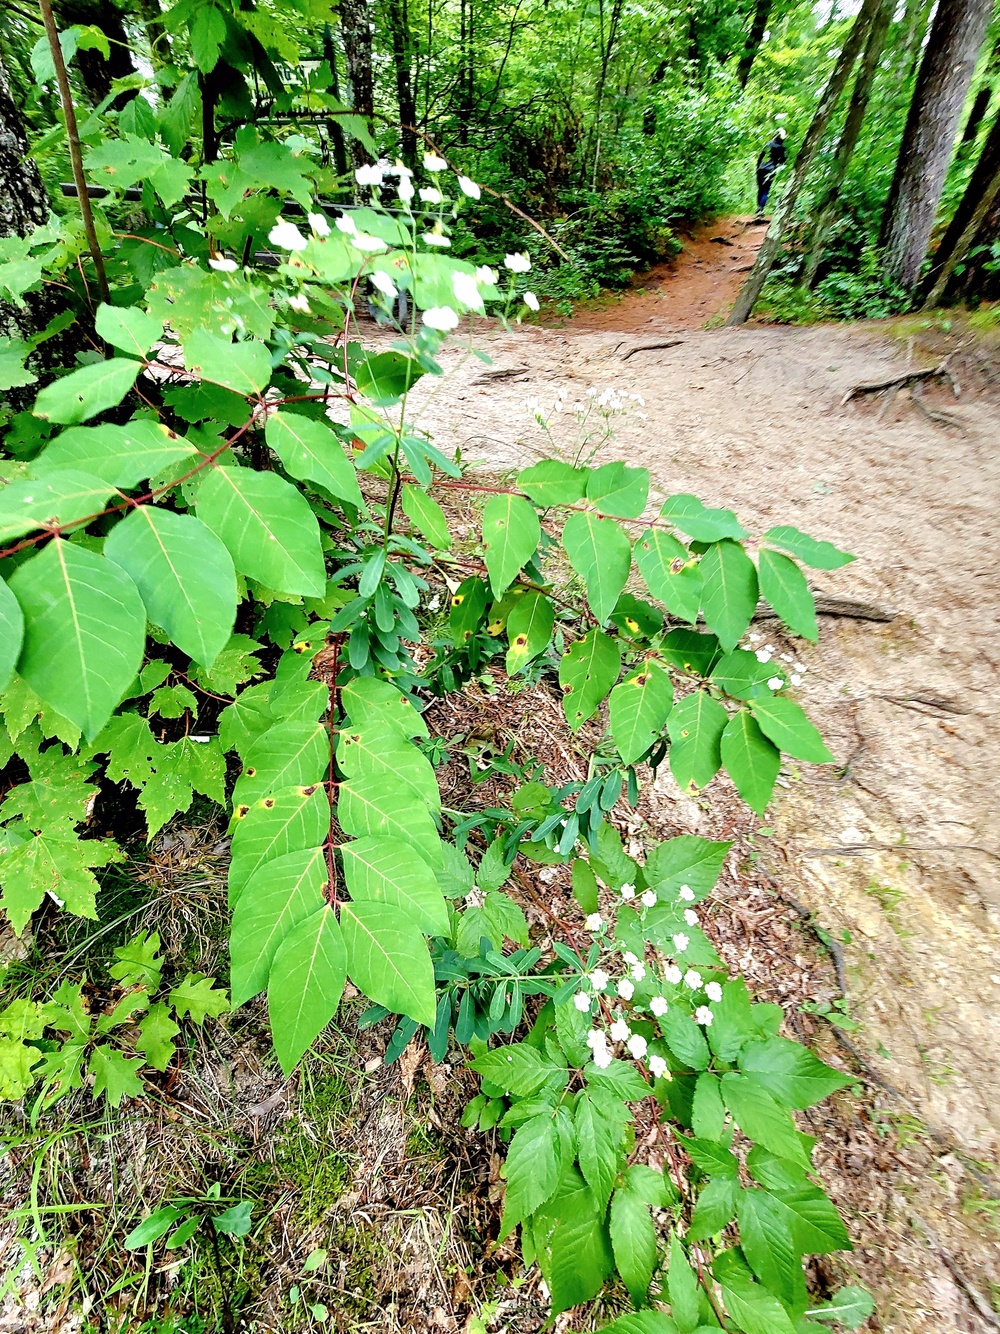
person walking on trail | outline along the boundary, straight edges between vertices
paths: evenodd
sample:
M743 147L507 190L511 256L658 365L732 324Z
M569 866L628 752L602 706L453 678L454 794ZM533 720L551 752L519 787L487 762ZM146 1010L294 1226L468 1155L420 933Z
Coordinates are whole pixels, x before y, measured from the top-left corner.
M763 214L771 189L774 178L780 167L786 162L786 153L785 142L786 132L783 128L778 130L774 136L763 148L757 160L756 172L757 188L757 214Z

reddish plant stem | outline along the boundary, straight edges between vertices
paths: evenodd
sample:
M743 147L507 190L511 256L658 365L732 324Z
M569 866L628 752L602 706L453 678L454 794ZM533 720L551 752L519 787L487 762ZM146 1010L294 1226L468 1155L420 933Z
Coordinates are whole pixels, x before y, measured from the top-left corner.
M327 726L329 750L329 766L326 786L330 811L328 833L325 845L328 875L326 898L332 909L338 905L334 828L336 807L335 795L338 784L334 777L335 763L335 736L341 729L336 725L339 696L338 676L340 651L344 636L338 633L329 637L328 644L332 652L332 662L327 669L330 673L329 704Z

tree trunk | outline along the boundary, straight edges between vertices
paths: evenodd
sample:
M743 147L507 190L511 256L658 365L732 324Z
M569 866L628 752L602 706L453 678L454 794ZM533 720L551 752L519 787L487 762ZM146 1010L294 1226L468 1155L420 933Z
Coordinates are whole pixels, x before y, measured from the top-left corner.
M946 231L932 257L932 264L922 288L925 294L936 288L943 270L948 267L949 274L964 257L992 200L991 185L1000 167L1000 112L994 120L965 190ZM975 226L970 227L975 218Z
M838 101L850 77L874 19L884 0L864 0L820 99L815 113L795 160L791 178L779 203L774 212L773 219L752 270L738 296L727 322L729 326L741 325L749 318L779 253L785 227L792 214L799 193L822 142Z
M937 276L922 308L929 309L940 304L954 272L961 260L971 247L988 212L1000 194L1000 165L998 165L983 191L971 217L952 249L951 253L943 262L937 271Z
M417 141L415 130L417 114L413 82L412 59L412 43L409 25L407 0L388 0L387 10L392 42L396 81L397 98L401 127L401 151L404 162L412 168L415 164Z
M346 176L349 169L343 129L335 115L328 120L328 130L332 144L335 170L339 176ZM324 27L323 47L324 57L330 69L331 77L331 91L334 98L340 101L340 91L338 70L337 53L330 24L326 23Z
M737 76L741 88L746 87L753 66L763 41L772 7L773 0L757 0L754 10L752 21L745 45L738 64Z
M927 249L952 154L957 127L992 9L992 0L940 0L920 66L881 229L880 243L885 249L884 268L887 277L907 289L914 287Z
M985 213L971 244L965 248L969 259L959 281L953 274L945 293L945 299L949 301L973 297L985 299L996 299L1000 286L1000 282L991 248L1000 238L1000 191Z
M132 44L124 25L122 14L111 0L56 0L53 7L61 29L76 25L97 26L109 40L109 55L106 60L100 52L94 49L78 51L75 60L81 82L91 102L96 105L108 95L114 79L130 77L136 73L130 51ZM134 94L125 94L125 101Z
M342 31L353 110L365 118L371 131L374 108L374 94L372 56L372 33L367 0L341 0L340 9ZM369 152L355 136L350 140L350 155L352 164L355 168L368 164L371 160Z
M802 282L812 288L825 248L827 238L835 216L838 197L860 135L895 6L895 0L884 0L871 23L845 122L833 161L824 181L815 206L815 218L810 245L802 272Z
M962 134L961 146L965 146L971 143L976 139L980 127L987 113L992 97L992 88L987 85L979 89L974 100Z

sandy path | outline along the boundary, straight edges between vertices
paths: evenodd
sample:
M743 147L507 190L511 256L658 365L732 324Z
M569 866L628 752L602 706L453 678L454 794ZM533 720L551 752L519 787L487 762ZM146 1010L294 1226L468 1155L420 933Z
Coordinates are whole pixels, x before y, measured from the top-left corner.
M423 416L442 448L501 467L519 467L552 449L523 402L534 396L546 410L564 389L570 408L591 385L639 394L646 401L619 420L597 460L619 457L651 469L654 500L680 490L735 509L752 532L786 521L857 553L855 565L814 576L817 589L889 606L899 614L887 625L823 618L820 645L792 644L810 669L799 695L848 773L788 767L765 845L764 864L844 943L852 1013L862 1026L855 1038L909 1105L890 1101L888 1134L912 1115L978 1160L995 1164L1000 1143L1000 882L1000 824L995 806L1000 737L992 703L1000 648L1000 583L995 555L1000 474L996 409L984 394L934 400L961 419L962 429L944 429L900 397L881 421L876 405L840 405L846 388L897 373L908 362L933 365L934 355L875 326L692 330L712 313L705 247L725 252L715 271L722 305L735 291L730 250L703 239L682 265L681 303L674 309L668 282L579 315L560 329L529 327L474 339L511 378L498 378L456 350L443 358L451 375L427 401ZM908 1217L917 1199L982 1293L1000 1281L995 1237L971 1230L962 1213L974 1188L954 1157L936 1152L933 1181L888 1184L898 1222L898 1290L880 1294L882 1329L905 1330L990 1329ZM700 812L664 774L657 782L695 832ZM676 346L628 353L670 329L688 330ZM567 455L576 443L567 412L553 430Z

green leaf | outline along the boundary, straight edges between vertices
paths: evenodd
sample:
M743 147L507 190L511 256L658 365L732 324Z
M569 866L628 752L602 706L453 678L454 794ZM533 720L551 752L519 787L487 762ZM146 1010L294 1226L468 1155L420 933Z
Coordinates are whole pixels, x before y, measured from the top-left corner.
M160 934L142 931L125 945L114 948L113 953L118 962L109 968L109 975L125 988L141 985L151 994L158 988L162 972L163 960L159 953L160 947Z
M0 391L26 386L37 381L37 376L24 365L33 350L32 345L21 339L0 336Z
M99 733L138 672L145 640L145 612L135 584L116 564L82 547L56 537L38 554L19 567L9 584L25 616L25 637L18 672L41 699L78 727L90 741Z
M21 1099L30 1088L37 1078L32 1068L37 1062L40 1055L38 1048L26 1044L19 1039L0 1037L0 1098L13 1101Z
M426 935L445 936L449 934L448 911L434 872L410 844L397 839L376 836L342 844L340 848L346 880L353 900L385 903L400 908Z
M232 836L228 885L230 906L236 903L248 879L263 865L287 854L317 847L323 840L329 829L330 809L325 789L321 786L300 786L288 788L257 800L239 818Z
M440 796L433 767L428 759L412 744L401 739L395 729L373 721L341 732L337 752L337 760L348 779L362 780L366 789L376 787L380 790L400 789L423 802L435 814L440 811Z
M571 730L575 732L596 712L602 701L617 679L621 663L621 654L614 640L595 628L571 646L560 661L559 678L563 694L563 708Z
M598 1334L677 1334L679 1327L669 1315L659 1311L645 1311L626 1315L601 1328Z
M716 1257L711 1270L721 1286L726 1309L739 1328L747 1334L796 1334L791 1319L777 1298L753 1280L750 1272L735 1252L729 1251Z
M319 847L287 854L263 865L250 876L243 888L233 913L230 943L232 1002L236 1007L257 995L267 984L271 964L279 946L292 929L323 906L328 870L323 848Z
M441 507L424 489L408 483L403 485L401 495L401 502L404 512L414 525L437 550L448 550L451 545L451 534L449 530L447 517Z
M228 641L234 627L237 602L236 576L231 556L220 538L198 518L149 505L135 507L125 520L114 527L105 542L105 555L132 578L143 600L149 620L159 626L182 651L209 669Z
M197 973L189 973L179 985L171 990L168 997L169 1002L174 1008L178 1018L189 1016L198 1026L202 1026L206 1017L216 1018L230 1010L230 1002L225 990L216 987L214 978Z
M449 632L454 643L459 646L468 642L479 626L486 608L487 600L487 590L483 580L475 576L471 576L463 582L451 597L449 617Z
M21 651L24 637L24 618L19 604L15 596L4 582L0 579L0 691L6 690L10 683Z
M586 492L588 471L554 459L545 459L519 473L516 484L537 506L544 507L555 505L572 505L583 499Z
M271 360L266 346L261 342L252 340L236 343L200 327L193 331L183 342L185 366L203 379L246 396L253 396L261 393L271 377Z
M780 526L769 529L762 539L783 548L805 564L813 568L832 570L852 562L856 557L838 549L831 543L814 539L792 526Z
M784 696L775 696L751 701L751 710L762 732L781 751L796 758L815 763L833 762L833 758L818 731L795 701Z
M809 1158L788 1111L777 1103L771 1095L754 1080L742 1074L729 1073L722 1076L723 1099L738 1127L750 1139L766 1148L779 1157L786 1158L805 1167L809 1167Z
M6 912L15 934L20 935L24 926L48 893L70 913L91 919L96 918L96 896L99 886L90 868L121 860L123 856L110 841L41 834L0 851L0 883L3 889L0 905Z
M752 562L737 542L725 540L713 544L702 557L700 568L703 582L702 605L706 624L717 636L724 650L731 652L749 625L757 605L758 593L757 574Z
M857 1330L874 1312L875 1304L871 1294L864 1289L856 1286L845 1286L838 1291L831 1300L821 1306L807 1311L806 1315L816 1320L836 1322L851 1330Z
M95 1046L90 1054L89 1067L93 1080L93 1093L95 1097L105 1096L110 1106L118 1108L124 1097L137 1097L143 1094L144 1086L137 1073L143 1064L142 1058L127 1058L114 1048L107 1046Z
M545 649L551 638L555 620L554 608L549 598L539 592L530 590L517 600L507 619L507 633L510 646L506 656L506 668L508 675L514 675Z
M833 1203L821 1189L811 1184L803 1177L796 1183L779 1186L769 1185L767 1192L772 1212L783 1219L800 1253L826 1254L841 1249L849 1250L853 1248L842 1219ZM778 1175L773 1165L766 1175L773 1180ZM784 1160L777 1160L779 1167L788 1168L792 1165ZM751 1152L758 1155L763 1151L756 1149ZM755 1168L760 1166L755 1160L751 1165Z
M174 1053L174 1039L181 1030L170 1016L168 1007L163 1001L152 1006L139 1024L139 1037L135 1048L145 1055L147 1063L159 1071L165 1071Z
M618 1173L620 1152L625 1133L626 1122L602 1115L603 1100L596 1099L590 1091L584 1090L579 1093L574 1116L578 1157L581 1170L600 1208L605 1207L610 1197Z
M608 700L611 731L621 759L626 764L632 764L647 752L663 731L673 703L673 692L669 676L650 659L634 669L611 692Z
M664 639L661 648L664 659L672 665L680 668L686 672L706 677L721 655L719 643L717 636L685 628L678 628L669 632Z
M760 816L770 800L780 767L779 751L763 733L752 715L747 710L739 710L730 720L722 736L721 751L723 763L743 799Z
M571 875L573 896L586 916L599 910L598 887L595 873L587 861L582 858L577 858L572 862Z
M732 845L730 841L714 841L691 835L679 835L654 846L648 854L645 869L646 881L662 898L677 891L685 885L693 891L694 899L688 902L697 902L707 896L715 886L727 854Z
M218 62L220 47L226 39L227 30L225 19L222 12L212 4L201 4L194 10L190 25L191 52L198 69L205 73L212 71Z
M344 832L354 837L377 835L406 841L434 868L441 864L441 840L426 802L400 781L390 780L370 782L365 775L345 783L338 790L337 817Z
M0 542L16 538L35 529L48 528L54 523L64 528L76 522L88 519L101 513L113 488L98 478L79 471L68 469L45 479L16 481L0 488Z
M649 529L644 532L637 542L635 551L638 568L651 594L666 606L673 616L694 624L700 611L702 588L702 576L698 561L677 538L661 529Z
M352 722L359 726L374 724L390 727L403 739L418 737L428 738L428 727L411 699L389 682L371 677L356 677L341 688L340 699Z
M343 937L333 909L325 904L310 916L299 922L284 938L273 959L268 980L268 1007L271 1031L276 1053L286 1076L336 1013L346 981L347 956Z
M565 1166L557 1190L536 1212L530 1226L522 1229L522 1248L526 1254L527 1238L530 1234L542 1273L550 1289L552 1312L556 1315L596 1296L614 1264L605 1221L605 1212L575 1169ZM559 1114L560 1151L564 1160L567 1154L565 1111Z
M538 518L534 508L528 501L518 496L501 495L491 497L484 508L482 529L486 564L494 597L500 597L536 550L541 534Z
M747 531L742 527L733 511L722 508L716 509L708 508L695 496L688 494L676 494L668 498L661 509L661 515L695 540L706 542L715 542L721 539L738 539L748 536Z
M704 1070L708 1066L710 1057L709 1049L702 1030L692 1017L673 1004L660 1020L660 1025L663 1036L674 1055L686 1065L696 1070Z
M703 1073L697 1078L692 1106L691 1122L695 1135L702 1139L717 1140L722 1134L725 1123L725 1113L718 1076L708 1073Z
M556 1080L561 1088L568 1078L565 1068L539 1052L536 1048L523 1043L516 1043L495 1048L482 1054L470 1063L473 1069L492 1085L518 1097L527 1097L537 1092L550 1081Z
M253 1206L250 1201L240 1201L224 1211L214 1216L211 1220L214 1230L228 1235L240 1237L245 1236L249 1233L251 1224L251 1214Z
M720 1233L734 1217L739 1189L738 1181L733 1177L711 1177L702 1189L693 1212L690 1226L686 1235L688 1240L694 1242L706 1240Z
M227 546L237 570L276 592L318 597L326 591L326 577L318 522L305 497L296 487L276 474L239 467L212 468L198 492L197 515Z
M152 346L163 336L163 323L135 307L123 308L101 303L96 310L95 328L98 335L118 349L144 359Z
M38 395L33 409L34 415L58 424L73 425L84 421L120 403L132 388L142 368L141 363L131 359L116 358L83 367L49 384Z
M722 999L713 1007L714 1021L707 1031L709 1043L712 1049L721 1060L729 1062L735 1061L744 1044L756 1036L749 994L744 979L738 978L722 983Z
M712 683L732 697L749 701L758 698L770 698L773 692L767 682L775 677L776 668L769 663L762 663L753 652L737 649L723 657L712 667L710 679Z
M690 1334L699 1326L699 1287L697 1278L688 1261L684 1248L675 1231L671 1231L670 1252L667 1276L667 1287L672 1314L682 1334Z
M623 462L613 462L591 470L587 478L586 497L600 513L635 519L641 515L646 506L649 486L649 473L647 469L627 467Z
M760 592L792 632L814 642L818 637L814 598L798 565L786 556L761 548L758 559Z
M631 545L625 533L614 520L599 518L589 512L571 514L565 523L562 538L564 548L574 569L586 582L588 602L598 622L603 624L613 611L627 580L631 562Z
M126 1249L133 1250L139 1249L154 1242L164 1236L183 1215L183 1210L175 1206L167 1205L149 1215L125 1237L123 1244Z
M550 1113L528 1119L513 1135L504 1168L507 1185L500 1233L501 1239L507 1236L516 1225L536 1211L553 1193L558 1185L562 1160L558 1130Z
M265 429L267 444L277 454L286 470L297 479L317 483L337 498L361 510L365 508L354 465L347 456L339 439L327 423L295 413L278 411L269 415Z
M608 1090L624 1101L629 1102L638 1101L648 1096L651 1091L650 1087L633 1064L619 1060L613 1060L610 1065L600 1069L592 1064L585 1068L585 1078L588 1085L595 1089Z
M752 1041L744 1047L739 1059L740 1069L763 1087L779 1101L792 1108L805 1109L823 1100L837 1090L853 1082L852 1077L825 1064L800 1043L776 1037L765 1041Z
M139 418L122 425L75 426L63 431L49 442L31 466L32 477L45 477L47 485L59 486L66 469L77 469L94 479L103 479L111 487L134 488L144 479L156 476L175 463L199 453L186 439L162 424L148 419Z
M691 794L704 787L711 781L721 766L720 740L730 717L724 706L705 691L697 690L676 703L666 721L672 744L669 751L669 762L672 773L682 791Z
M610 1232L616 1265L635 1305L645 1304L649 1285L656 1262L656 1234L647 1203L627 1184L616 1190L611 1200L610 1217Z
M787 1219L774 1200L764 1190L750 1189L742 1192L737 1202L737 1216L739 1224L741 1249L760 1282L788 1306L803 1306L806 1294L800 1253Z
M353 901L342 905L340 921L347 952L347 969L350 979L368 998L391 1012L402 1014L432 1028L436 1018L436 1001L433 968L424 937L409 916L393 905L375 902L359 903Z

